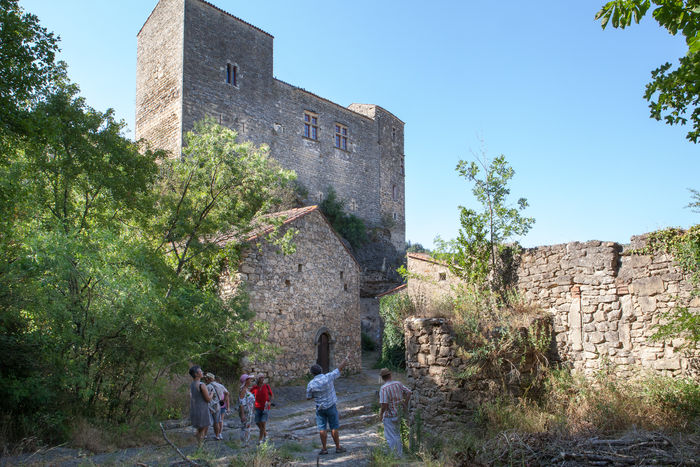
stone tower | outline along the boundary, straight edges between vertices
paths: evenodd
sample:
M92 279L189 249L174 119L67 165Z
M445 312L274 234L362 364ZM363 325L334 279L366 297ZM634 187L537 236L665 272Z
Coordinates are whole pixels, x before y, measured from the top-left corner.
M184 135L196 121L208 116L237 131L240 139L270 146L271 154L283 167L296 171L299 181L308 191L307 204L317 204L332 186L349 211L363 219L369 228L382 232L395 250L393 254L403 251L405 236L404 122L377 105L352 104L347 108L273 77L273 36L203 0L160 0L138 34L136 97L136 139L144 138L157 148L165 149L176 155L180 153ZM363 267L376 270L370 263L382 263L381 258L370 258ZM380 252L379 256L392 256L391 252Z

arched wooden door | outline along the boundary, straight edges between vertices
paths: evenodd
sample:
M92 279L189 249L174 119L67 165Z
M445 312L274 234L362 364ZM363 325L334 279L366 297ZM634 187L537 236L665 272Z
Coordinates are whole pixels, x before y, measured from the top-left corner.
M317 362L322 368L324 373L329 372L330 360L330 341L328 333L322 333L318 340Z

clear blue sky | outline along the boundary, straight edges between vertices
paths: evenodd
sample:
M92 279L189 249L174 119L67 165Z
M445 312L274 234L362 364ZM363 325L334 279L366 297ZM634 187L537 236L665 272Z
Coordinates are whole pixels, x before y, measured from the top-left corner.
M643 93L651 70L668 60L674 63L684 52L683 38L671 36L649 17L628 30L603 30L592 18L604 0L522 2L367 0L350 2L309 0L304 2L272 1L211 0L215 5L275 35L274 70L276 77L346 106L354 102L379 104L405 121L407 239L430 246L435 235L453 239L458 229L457 205L474 206L469 184L453 172L458 159L470 159L483 140L491 157L504 153L516 172L512 187L513 198L527 197L531 206L526 213L536 218L536 225L520 243L530 246L596 239L628 243L629 236L669 226L687 227L700 222L700 215L683 208L690 200L688 188L700 189L700 146L685 141L686 130L651 120ZM62 56L91 107L101 110L113 107L118 117L126 121L133 137L135 90L136 35L157 0L19 0L24 9L38 15L43 25L61 36Z

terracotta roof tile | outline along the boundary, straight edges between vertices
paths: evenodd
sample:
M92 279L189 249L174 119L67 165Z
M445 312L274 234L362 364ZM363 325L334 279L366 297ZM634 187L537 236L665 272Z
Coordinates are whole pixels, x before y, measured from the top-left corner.
M429 255L424 253L420 253L408 252L407 257L415 259L445 266L449 266L445 262L438 260Z
M407 284L401 284L401 285L377 295L375 298L378 298L400 292L407 288Z

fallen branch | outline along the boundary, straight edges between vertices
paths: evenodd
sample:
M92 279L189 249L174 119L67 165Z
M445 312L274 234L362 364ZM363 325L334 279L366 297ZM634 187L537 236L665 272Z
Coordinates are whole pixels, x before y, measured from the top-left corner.
M167 436L162 422L159 424L161 428L162 434L165 440L183 459L191 465L195 466L199 466L201 465L197 463L190 459L185 455L181 452L181 451L174 443L169 440Z

